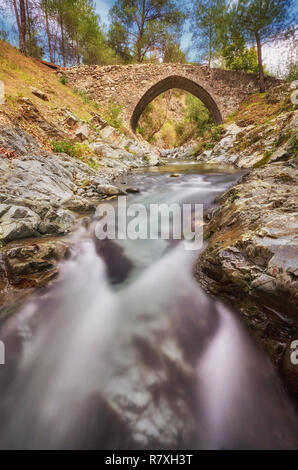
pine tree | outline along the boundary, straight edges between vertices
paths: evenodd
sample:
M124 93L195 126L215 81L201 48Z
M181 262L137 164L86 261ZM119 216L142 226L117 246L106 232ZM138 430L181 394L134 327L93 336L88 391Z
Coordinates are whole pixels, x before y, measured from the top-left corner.
M264 70L262 56L262 45L266 42L272 41L284 34L291 21L289 13L293 4L293 0L238 0L238 2L233 8L232 13L235 27L239 29L247 41L251 43L255 41L257 46L259 77L259 84L260 92L265 92L265 87Z
M176 38L179 34L185 15L178 7L175 0L117 0L115 4L110 11L112 23L112 28L122 28L127 35L130 49L132 53L136 58L138 62L143 62L150 51L154 49L161 49L166 35L170 33L175 33Z
M221 48L221 36L226 22L227 8L225 0L196 0L194 4L193 11L191 12L192 20L193 41L198 51L199 60L207 60L209 66L211 66L212 60L219 52Z

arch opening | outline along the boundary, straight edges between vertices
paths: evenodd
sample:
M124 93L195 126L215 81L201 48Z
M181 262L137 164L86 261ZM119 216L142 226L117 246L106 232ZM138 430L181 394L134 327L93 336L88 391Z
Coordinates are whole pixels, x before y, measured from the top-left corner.
M131 119L131 127L134 133L136 131L137 125L141 115L149 103L155 99L156 97L170 89L175 88L181 89L197 97L208 109L216 125L222 124L223 120L220 111L216 103L210 94L202 87L190 79L180 76L171 76L162 80L151 87L147 91L139 101L134 110Z

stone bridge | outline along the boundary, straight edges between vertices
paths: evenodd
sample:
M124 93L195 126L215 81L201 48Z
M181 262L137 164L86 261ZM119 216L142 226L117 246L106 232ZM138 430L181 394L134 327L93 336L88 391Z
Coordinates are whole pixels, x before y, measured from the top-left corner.
M161 93L172 88L179 88L191 93L200 99L209 110L216 124L222 123L225 118L236 109L245 96L258 90L258 84L257 75L240 72L211 68L207 66L199 66L179 64L135 64L131 65L91 66L81 66L60 69L58 73L66 74L70 85L84 91L92 98L97 101L102 108L107 108L113 100L123 105L123 117L125 124L135 132L139 118L148 104ZM267 87L277 80L267 77Z

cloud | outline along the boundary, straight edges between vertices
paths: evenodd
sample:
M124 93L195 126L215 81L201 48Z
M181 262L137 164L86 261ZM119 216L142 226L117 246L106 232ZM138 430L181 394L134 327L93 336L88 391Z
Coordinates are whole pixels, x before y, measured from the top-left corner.
M101 22L105 24L108 24L109 22L109 11L112 6L114 2L113 0L97 0L95 1L96 7L96 11L100 16Z

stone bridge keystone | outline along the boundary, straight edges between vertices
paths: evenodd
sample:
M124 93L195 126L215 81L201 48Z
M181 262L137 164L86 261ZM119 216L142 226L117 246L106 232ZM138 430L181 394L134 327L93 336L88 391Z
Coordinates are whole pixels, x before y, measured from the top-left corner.
M256 74L211 68L207 66L198 66L185 64L134 64L130 65L92 66L81 66L69 68L61 68L58 73L62 73L67 76L70 85L84 91L92 98L97 101L102 108L108 108L113 100L123 106L123 119L126 126L135 132L139 118L146 107L155 97L167 90L173 88L179 88L191 93L200 99L209 110L216 124L220 124L231 113L236 110L243 99L249 94L258 91L258 78ZM279 81L271 77L266 77L267 88Z

